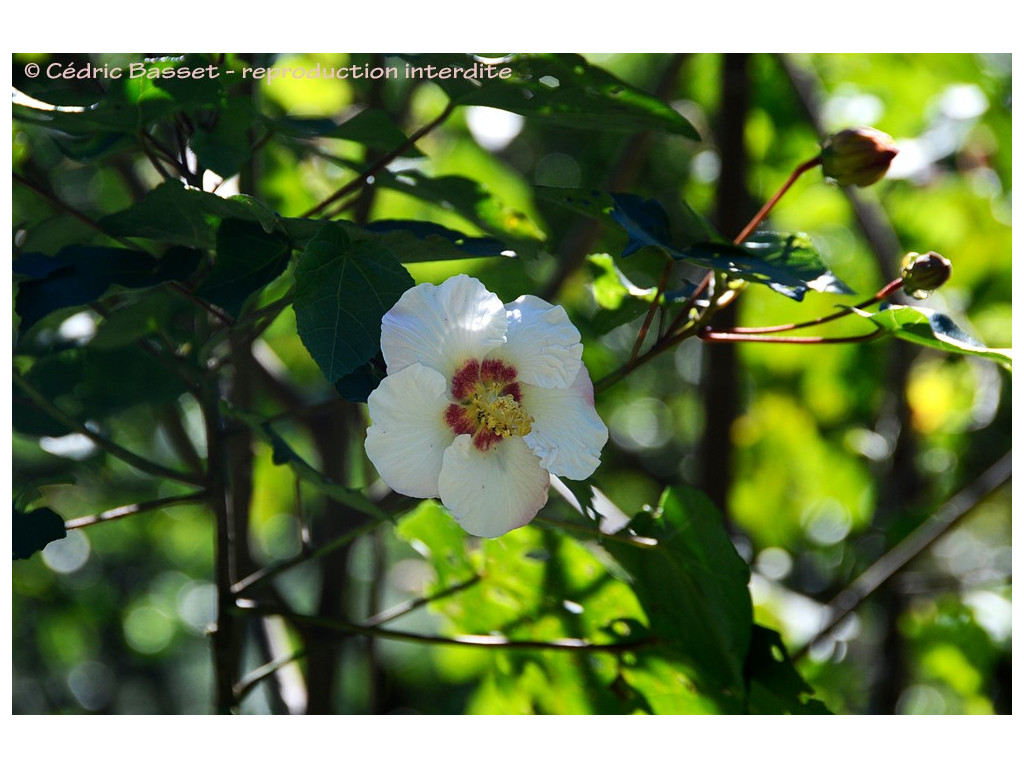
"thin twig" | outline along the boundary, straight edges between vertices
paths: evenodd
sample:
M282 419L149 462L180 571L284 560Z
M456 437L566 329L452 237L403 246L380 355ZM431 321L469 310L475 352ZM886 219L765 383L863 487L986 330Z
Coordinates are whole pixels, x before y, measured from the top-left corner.
M842 308L834 313L826 316L804 322L773 326L755 327L737 327L726 329L717 329L716 332L723 333L733 333L750 335L755 334L763 334L794 330L820 325L849 315L857 309L864 309L883 300L901 287L903 283L903 278L896 278L870 298L854 306Z
M636 650L655 645L658 641L650 636L614 643L595 643L579 638L562 638L551 640L517 640L498 635L458 635L453 637L420 634L310 616L243 602L237 606L239 611L261 615L276 615L296 623L317 627L346 635L370 636L383 639L427 645L442 645L510 650L563 651L583 653L619 653Z
M160 465L134 453L92 430L84 423L63 411L50 402L18 372L14 370L13 377L14 383L18 385L41 411L74 432L84 435L109 454L129 465L149 474L170 479L198 487L205 487L205 479Z
M665 289L667 282L672 270L673 263L669 260L663 270L649 309L640 328L629 359L626 366L634 365L642 347L654 317L660 306L660 301Z
M300 218L309 218L319 214L335 202L345 197L366 183L370 177L384 168L406 151L412 147L421 139L440 125L451 115L456 106L455 101L449 101L439 115L414 133L403 143L377 160L372 166L317 205L304 213Z
M208 495L205 490L191 494L165 498L131 504L111 509L95 515L85 516L66 521L64 525L65 530L79 529L111 520L123 518L147 511L179 505L201 502L207 499Z
M248 674L234 686L234 695L236 702L241 702L260 682L274 674L284 667L301 659L307 655L307 649L302 648L284 657L273 660L259 667Z
M138 245L124 238L108 234L98 222L66 203L38 184L17 173L12 173L13 180L42 197L56 207L79 221L109 238L133 250L143 251Z
M357 528L353 529L322 546L310 551L301 553L293 558L263 568L238 580L231 588L231 593L236 596L243 594L265 580L273 578L286 571L301 564L317 559L337 550L360 536L373 530L384 521L377 519L368 522Z
M793 655L794 660L804 656L812 646L824 638L844 619L858 608L863 601L936 541L985 498L1009 480L1012 474L1011 451L1007 453L980 476L941 506L923 523L910 534L878 559L828 604L829 619L813 638Z
M746 240L746 239L766 217L779 200L803 174L821 164L821 156L819 155L797 166L782 186L764 205L736 237L733 243L738 245Z
M377 613L364 621L364 626L375 627L394 620L430 603L445 598L469 588L480 582L482 578L480 574L475 574L467 580L457 583L430 595L423 596L409 600Z
M805 344L832 344L866 342L879 338L888 332L880 328L870 333L856 336L840 337L822 337L818 336L798 337L782 337L740 333L720 332L704 327L697 334L702 341L723 343L742 342Z

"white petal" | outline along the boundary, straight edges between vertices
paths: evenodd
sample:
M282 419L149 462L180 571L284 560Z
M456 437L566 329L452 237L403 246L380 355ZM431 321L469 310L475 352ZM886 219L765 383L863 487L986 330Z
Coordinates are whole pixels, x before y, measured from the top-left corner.
M471 535L492 538L529 523L547 500L549 473L540 467L538 459L520 438L506 438L484 453L474 447L470 436L461 434L445 452L439 483L440 499L460 525Z
M406 291L393 308L383 316L381 346L388 373L392 374L414 363L420 363L441 373L449 378L456 368L468 359L482 359L486 353L504 342L507 326L504 307L498 297L487 290L480 281L465 275L456 275L439 286L424 282Z
M523 439L540 459L540 466L556 475L575 480L584 480L594 472L600 463L600 453L608 438L608 430L594 408L593 386L586 368L582 366L573 384L569 389L548 389L526 385L521 386L522 406L534 420L531 431Z
M444 416L448 401L446 396L447 382L441 374L422 365L414 364L395 374L386 376L368 398L369 414L372 422L367 431L365 451L384 482L398 493L417 498L432 498L439 496L438 483L444 452L454 439L454 433L447 426Z
M583 348L578 330L571 323L564 309L533 296L523 296L505 306L508 313L508 342L495 353L516 367L519 381L543 387L568 387L573 383L580 369Z

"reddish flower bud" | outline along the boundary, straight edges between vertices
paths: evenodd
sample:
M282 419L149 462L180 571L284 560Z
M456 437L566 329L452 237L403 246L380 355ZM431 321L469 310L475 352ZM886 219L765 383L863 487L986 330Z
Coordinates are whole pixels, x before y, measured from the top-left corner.
M951 274L951 262L934 251L923 254L919 254L915 252L908 253L904 258L901 267L901 274L904 292L916 299L924 299L947 281Z
M847 129L828 137L822 145L821 162L824 175L842 186L855 185L859 187L868 186L883 178L898 151L889 135L875 129L866 128Z

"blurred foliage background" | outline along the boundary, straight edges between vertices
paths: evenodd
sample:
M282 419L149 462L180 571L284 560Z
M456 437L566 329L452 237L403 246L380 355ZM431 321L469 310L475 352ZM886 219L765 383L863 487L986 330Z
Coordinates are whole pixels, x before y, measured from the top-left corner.
M993 363L885 340L853 345L680 345L601 393L596 404L612 433L593 483L628 516L656 505L665 486L687 484L705 489L723 511L732 542L751 568L750 588L757 622L778 631L816 696L834 713L1008 713L1011 659L1010 485L981 493L977 480L1010 452L1010 376ZM772 227L809 233L832 271L866 298L895 276L903 252L937 250L953 262L952 280L923 303L946 312L991 347L1011 347L1011 87L1009 55L941 54L591 54L586 60L670 103L703 137L566 127L478 106L458 108L390 169L471 178L503 205L472 219L382 182L342 214L355 221L417 218L483 236L487 220L541 241L536 258L451 260L407 265L417 283L470 273L507 301L527 292L563 304L584 336L586 361L595 381L616 369L630 354L641 318L617 326L608 320L622 299L617 268L640 289L656 285L662 262L646 253L618 261L625 236L538 198L535 185L630 192L658 199L672 214L685 200L731 236L832 130L870 124L893 135L901 151L885 181L850 193L808 174L771 213ZM13 706L15 713L202 713L212 711L213 666L207 628L216 617L214 519L202 504L182 503L80 528L13 566ZM297 611L359 621L446 587L454 591L387 624L394 629L431 635L500 631L523 638L590 637L609 621L643 616L632 591L610 574L607 554L590 540L563 535L575 512L555 492L538 523L490 542L470 542L433 502L420 503L394 526L378 526L338 550L289 570L273 582L276 598ZM602 655L463 648L354 636L317 644L317 630L269 617L246 625L244 670L296 656L243 694L241 712L450 713L713 711L665 661L622 670ZM155 332L170 346L190 343L182 319L196 310L182 295L155 287L108 320L79 309L53 314L16 340L15 355L51 368L54 401L97 421L122 444L169 465L200 468L205 434L198 402L130 341ZM137 149L101 146L102 136L69 139L16 116L12 138L14 171L48 193L14 184L14 251L52 252L95 235L52 198L94 220L132 205L163 179ZM339 482L386 498L362 452L364 407L339 400L299 339L290 307L253 343L250 370L239 377L252 412L295 416L273 423L297 453ZM142 501L184 493L181 486L108 460L87 440L58 428L16 393L14 404L15 503L50 507L67 521ZM248 117L210 129L207 155L242 173L230 180L283 216L300 216L353 178L352 167L384 154L373 142L277 135L236 160L223 154L254 139ZM445 95L429 81L279 79L239 83L230 107L254 104L264 116L343 119L358 107L384 110L408 135L443 111ZM270 444L253 441L248 555L252 570L298 556L306 527L322 542L363 525L275 460ZM855 580L920 525L927 525L965 488L963 516L824 634L818 633ZM755 285L736 304L736 325L753 326L804 320L832 312L835 296L810 294L800 304ZM250 64L313 68L388 61L376 55L260 53ZM28 61L111 64L129 55L15 55L15 87L35 96L41 87L20 74ZM89 104L94 80L51 87L49 104ZM291 271L268 286L258 301L268 305L285 292ZM836 335L865 332L856 317L836 325Z

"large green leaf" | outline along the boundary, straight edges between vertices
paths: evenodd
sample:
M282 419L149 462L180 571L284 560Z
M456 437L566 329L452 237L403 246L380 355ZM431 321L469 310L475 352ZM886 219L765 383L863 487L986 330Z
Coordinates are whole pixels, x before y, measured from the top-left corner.
M197 295L210 302L221 307L234 317L238 317L246 300L283 272L289 262L290 244L288 238L279 231L267 232L259 224L236 219L225 219L217 230L217 251L214 266L197 290Z
M155 259L146 252L122 248L71 245L63 248L53 256L34 253L21 255L14 263L14 274L20 276L15 307L21 319L20 331L24 331L55 310L84 305L101 297L111 288L117 286L129 289L139 289L165 282L186 280L197 267L200 257L197 251L179 247L171 248L159 259Z
M509 208L479 183L469 178L454 175L433 177L412 170L393 173L384 170L374 175L374 186L394 190L434 204L444 209L453 211L490 234L505 239L510 239L533 250L544 238L544 234L534 222L523 213Z
M656 644L654 652L668 653L685 663L704 696L715 700L722 711L739 712L745 708L746 688L743 670L751 639L752 606L748 588L749 568L736 551L725 530L721 514L700 491L684 487L673 487L664 492L657 513L642 512L633 518L629 528L638 536L655 541L648 549L610 540L605 545L631 577L633 588L644 609Z
M213 248L216 243L216 232L221 220L230 218L259 223L267 233L279 226L275 213L254 197L242 195L225 198L185 186L178 181L168 180L149 192L144 199L130 208L104 217L100 222L105 231L113 236L146 238L202 248Z
M892 306L873 312L855 310L858 314L870 320L879 327L906 341L952 353L975 355L993 360L1008 370L1012 370L1012 349L990 349L968 334L946 315L925 307Z
M457 104L493 107L575 128L605 130L641 131L646 129L661 130L700 140L698 132L683 116L663 101L625 83L601 68L591 65L581 56L573 54L516 54L496 63L466 55L429 54L404 57L411 68L423 67L416 75L429 78L433 67L433 78ZM493 63L492 73L496 75L506 67L508 76L465 78L466 69L479 67ZM447 77L439 70L451 67Z
M404 292L413 286L413 280L393 253L378 242L351 239L342 225L331 223L322 227L317 235L309 241L295 271L296 290L294 304L298 334L328 381L333 384L369 361L379 350L382 317Z

